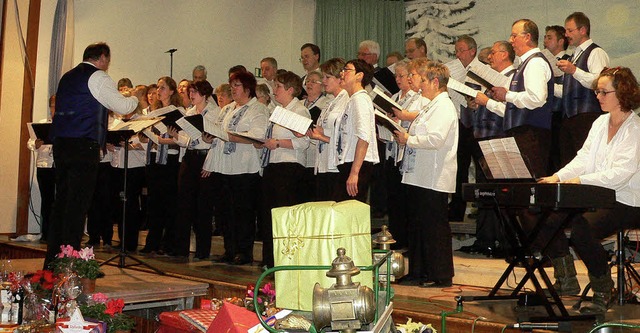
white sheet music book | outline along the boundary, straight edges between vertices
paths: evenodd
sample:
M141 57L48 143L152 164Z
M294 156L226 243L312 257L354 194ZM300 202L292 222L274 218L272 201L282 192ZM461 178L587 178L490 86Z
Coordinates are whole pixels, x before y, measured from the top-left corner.
M158 139L157 141L158 136L150 129L152 128L146 128L141 132L144 134L153 142L156 144L159 144Z
M447 87L465 95L475 98L479 91L472 88L452 78L449 78L447 85Z
M374 110L375 122L378 124L385 127L390 131L393 131L397 130L401 132L402 133L406 133L407 131L406 129L402 127L399 123L390 118L384 113L376 109Z
M542 49L541 52L549 62L551 66L551 68L555 77L562 76L564 73L557 67L558 59L547 49Z
M480 141L479 144L484 156L485 161L493 179L531 179L533 178L520 152L514 137L507 137L495 139Z
M466 68L464 67L459 59L455 59L444 64L449 69L450 75L450 79L452 78L459 82L464 82L467 74ZM468 106L466 100L462 94L455 90L449 90L448 93L456 108L459 117L460 110L459 107L461 105L464 107Z
M474 73L487 81L491 84L496 87L503 87L509 89L510 84L512 79L496 71L487 65L479 65L477 66L473 66L469 69Z
M152 126L161 121L162 117L152 118L145 117L145 118L132 119L126 122L120 122L108 130L116 131L121 130L132 130L135 134L143 130Z
M228 134L237 136L248 140L252 142L252 143L256 143L260 144L264 143L267 139L263 138L260 138L253 136L250 135L249 132L242 132L228 131Z
M393 142L394 138L393 134L390 130L383 126L378 124L377 126L376 124L378 131L378 138L383 141L388 142Z
M312 122L311 119L297 114L291 111L279 106L277 106L268 120L279 125L286 128L302 134L305 134L309 128Z

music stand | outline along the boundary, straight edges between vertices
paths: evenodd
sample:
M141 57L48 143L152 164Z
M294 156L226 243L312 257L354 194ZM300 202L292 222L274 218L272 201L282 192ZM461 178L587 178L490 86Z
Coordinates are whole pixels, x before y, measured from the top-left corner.
M120 196L122 201L122 220L121 227L122 227L120 243L120 252L100 264L101 267L118 258L118 267L123 268L140 265L144 266L154 271L160 275L165 275L165 273L154 267L133 256L127 252L125 247L126 227L127 180L128 161L128 157L130 138L136 133L132 130L128 129L124 130L109 131L107 137L107 141L119 147L121 142L125 142L124 147L124 155L123 168L124 172L123 189ZM126 265L126 258L129 258L135 262L135 264Z

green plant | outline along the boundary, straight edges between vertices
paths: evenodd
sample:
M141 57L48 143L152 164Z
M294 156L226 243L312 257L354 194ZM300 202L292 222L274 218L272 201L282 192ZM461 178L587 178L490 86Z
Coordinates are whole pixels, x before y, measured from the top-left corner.
M75 272L81 278L96 279L104 276L104 273L100 269L99 265L95 258L92 247L86 247L79 251L73 249L73 247L69 245L63 245L60 247L61 251L56 257L50 265L51 269L57 274L66 274L70 272Z
M105 322L109 333L115 332L119 330L132 330L135 326L135 320L130 316L122 312L124 305L124 301L121 299L108 299L103 293L96 293L92 295L93 303L89 305L81 305L80 310L85 318L90 318Z

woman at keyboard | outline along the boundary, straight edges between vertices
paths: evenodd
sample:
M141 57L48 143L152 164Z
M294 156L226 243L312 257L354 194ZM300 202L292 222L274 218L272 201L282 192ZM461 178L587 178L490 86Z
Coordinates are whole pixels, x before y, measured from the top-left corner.
M632 111L640 106L640 89L637 81L629 68L605 68L594 82L593 89L604 113L593 124L583 146L571 162L551 176L542 178L540 183L564 183L596 185L616 190L616 206L612 209L599 210L579 216L571 221L572 232L570 241L588 269L590 282L594 295L592 302L582 306L580 312L606 312L613 285L607 254L599 240L618 232L621 228L636 228L640 226L640 174L639 170L640 158L640 118ZM562 292L579 292L580 288L577 281L573 258L569 252L567 240L561 232L549 244L546 254L552 258L557 285ZM545 222L550 226L559 226L563 218L562 214L554 214ZM537 241L546 235L542 232Z

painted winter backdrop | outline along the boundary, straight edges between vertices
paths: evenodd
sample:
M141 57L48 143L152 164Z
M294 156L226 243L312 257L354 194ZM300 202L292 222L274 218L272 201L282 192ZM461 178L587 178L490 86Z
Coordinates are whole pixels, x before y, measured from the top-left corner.
M423 37L428 45L429 57L445 62L455 57L453 42L460 36L468 33L476 40L479 48L491 46L494 41L509 39L511 24L517 19L528 18L536 22L540 30L539 47L543 47L544 28L549 25L564 25L564 19L574 11L583 11L591 19L591 36L595 43L599 45L609 54L611 67L620 66L630 67L636 76L640 78L640 22L634 18L640 17L640 1L616 0L603 1L581 0L539 0L535 1L525 0L414 0L405 2L407 12L406 37Z

